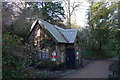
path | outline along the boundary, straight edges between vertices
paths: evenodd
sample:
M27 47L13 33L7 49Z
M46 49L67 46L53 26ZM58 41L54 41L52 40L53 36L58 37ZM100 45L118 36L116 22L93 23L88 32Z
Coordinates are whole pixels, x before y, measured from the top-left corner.
M109 66L115 61L117 60L115 59L106 59L104 60L100 60L94 61L82 68L78 70L63 77L61 78L108 78L108 74Z

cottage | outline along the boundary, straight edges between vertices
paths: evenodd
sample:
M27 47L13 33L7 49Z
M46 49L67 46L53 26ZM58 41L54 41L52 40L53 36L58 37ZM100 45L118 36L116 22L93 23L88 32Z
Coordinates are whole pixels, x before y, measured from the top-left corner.
M71 67L75 66L76 60L77 59L79 59L78 55L79 50L77 38L78 37L77 35L77 31L78 33L77 29L64 29L57 26L51 24L37 17L36 18L36 19L34 23L32 24L30 32L28 38L29 36L29 40L34 47L39 53L39 58L42 60L46 60L46 59L54 61L58 64L61 63L66 63L66 65Z

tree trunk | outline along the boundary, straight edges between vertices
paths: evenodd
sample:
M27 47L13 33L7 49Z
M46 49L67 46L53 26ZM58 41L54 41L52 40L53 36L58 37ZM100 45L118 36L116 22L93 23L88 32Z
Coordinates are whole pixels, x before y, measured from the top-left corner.
M67 22L69 28L70 27L71 29L71 16L70 12L71 14L70 7L70 0L68 0L68 24Z
M99 46L99 47L100 52L102 48L102 44L100 39Z
M102 46L100 41L100 43L99 49L101 52L101 48Z

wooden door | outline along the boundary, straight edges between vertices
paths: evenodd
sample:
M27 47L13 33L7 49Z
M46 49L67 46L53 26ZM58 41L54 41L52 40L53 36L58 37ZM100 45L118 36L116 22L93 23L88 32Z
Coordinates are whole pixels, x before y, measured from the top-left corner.
M72 48L67 48L66 51L66 66L70 68L75 68L75 50Z

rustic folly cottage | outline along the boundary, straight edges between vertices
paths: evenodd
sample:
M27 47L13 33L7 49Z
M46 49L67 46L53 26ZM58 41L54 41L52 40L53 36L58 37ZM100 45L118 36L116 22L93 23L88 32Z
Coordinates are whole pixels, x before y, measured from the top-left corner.
M66 63L66 65L71 67L75 66L76 60L79 60L79 50L77 38L78 37L77 35L77 31L78 33L77 29L64 29L57 26L51 24L37 17L36 18L36 19L34 23L32 24L31 29L29 35L29 40L32 45L33 43L34 48L38 51L39 55L39 58L42 60L51 60L57 63L57 64L62 63Z

